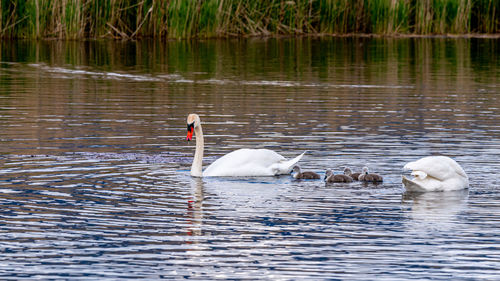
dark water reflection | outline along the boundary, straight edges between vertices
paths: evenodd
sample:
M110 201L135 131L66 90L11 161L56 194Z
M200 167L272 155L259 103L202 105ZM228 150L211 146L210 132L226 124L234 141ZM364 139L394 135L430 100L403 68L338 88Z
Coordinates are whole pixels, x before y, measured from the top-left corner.
M85 42L1 42L0 47L0 248L1 278L88 279L144 278L237 279L265 278L270 279L496 279L500 262L498 230L500 199L495 171L499 169L500 129L499 121L500 68L498 39L432 39L307 38L204 41L134 42L89 41ZM359 170L364 164L384 176L384 183L376 186L358 183L325 185L322 181L292 181L290 177L235 179L192 179L188 172L195 145L185 142L185 118L192 111L201 115L206 139L206 164L234 149L244 147L269 147L290 158L307 149L302 168L323 173L327 167L339 171L347 165ZM405 194L400 182L402 165L425 155L444 154L455 158L469 174L472 189L462 192L418 194Z

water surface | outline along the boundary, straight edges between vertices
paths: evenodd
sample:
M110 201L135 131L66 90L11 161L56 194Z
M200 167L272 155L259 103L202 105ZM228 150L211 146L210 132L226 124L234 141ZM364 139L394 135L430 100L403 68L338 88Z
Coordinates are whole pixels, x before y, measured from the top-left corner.
M126 42L99 41L77 42L1 42L0 47L0 275L1 279L111 279L124 278L163 279L302 279L401 280L405 279L458 280L495 279L500 265L500 197L496 192L500 185L496 175L500 153L500 68L498 39L425 39L305 38L301 39L259 39L208 41ZM327 167L339 173L346 165L357 170L366 165L384 177L384 184L374 185L358 183L325 185L322 181L294 181L288 176L265 178L214 178L194 179L188 176L195 144L185 142L187 113L200 114L205 135L205 165L236 148L270 148L289 158L308 150L301 163L303 169L323 173ZM470 176L470 190L449 193L407 194L400 184L403 164L428 155L446 155L456 159Z

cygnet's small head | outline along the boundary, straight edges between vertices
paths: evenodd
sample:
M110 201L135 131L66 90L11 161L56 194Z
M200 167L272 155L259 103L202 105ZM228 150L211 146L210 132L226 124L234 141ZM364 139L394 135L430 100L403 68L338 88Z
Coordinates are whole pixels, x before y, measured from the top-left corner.
M352 174L352 170L348 167L347 166L344 170L344 174L348 176L351 176Z
M296 178L298 177L301 171L300 166L296 165L295 165L292 170L292 172L291 172L293 177Z
M192 140L193 132L194 132L194 128L200 125L201 122L199 116L196 114L189 114L187 118L187 138L186 136L187 141L188 141Z
M362 168L362 173L364 174L368 174L369 172L368 166L367 168L366 166Z
M325 177L324 178L325 180L333 174L332 170L331 169L327 169L325 173Z
M294 173L300 173L301 170L299 165L295 165L292 170Z

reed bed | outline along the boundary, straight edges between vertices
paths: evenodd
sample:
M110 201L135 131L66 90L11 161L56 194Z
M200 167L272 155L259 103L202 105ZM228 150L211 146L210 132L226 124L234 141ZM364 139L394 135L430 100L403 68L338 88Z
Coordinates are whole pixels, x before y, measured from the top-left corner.
M496 0L298 0L292 1L262 0L59 0L0 0L0 36L4 38L60 38L73 39L106 37L127 39L147 37L162 38L174 38L287 35L306 34L348 34L357 33L380 34L417 34L428 35L437 34L500 33L500 1Z

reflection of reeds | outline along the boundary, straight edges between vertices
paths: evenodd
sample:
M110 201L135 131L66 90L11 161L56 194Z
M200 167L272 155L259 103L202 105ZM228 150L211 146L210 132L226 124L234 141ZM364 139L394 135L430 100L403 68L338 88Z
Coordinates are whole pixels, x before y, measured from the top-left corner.
M1 61L23 61L29 64L18 64L20 79L12 79L12 75L0 75L0 94L26 93L14 98L0 98L0 110L11 108L26 108L35 122L44 108L52 108L51 114L58 116L81 116L76 118L89 118L88 126L94 126L94 120L111 118L102 108L116 108L117 99L138 112L136 118L152 118L150 125L157 126L163 118L184 116L186 111L199 110L199 104L214 105L203 110L245 117L243 113L262 113L275 122L301 122L306 119L323 120L333 129L361 125L376 134L381 125L394 126L396 135L402 133L398 124L404 120L422 120L404 126L403 132L427 132L428 120L445 120L452 132L497 126L497 119L485 113L491 111L491 104L497 102L496 94L498 53L496 40L480 39L476 40L436 38L322 38L256 39L244 40L160 41L140 40L133 42L98 40L83 42L55 40L27 41L4 41L0 46ZM60 78L43 66L70 69L82 69L96 73L113 72L159 76L172 73L180 78L168 78L163 82L136 82L114 79L104 75L89 79L78 79L95 75L68 74L67 78ZM293 80L305 84L318 84L318 87L283 87L247 85L239 82L277 79L281 81ZM41 139L65 139L67 130L42 130L38 126L24 126L31 139L38 140L41 134L61 134L46 136ZM192 83L171 83L169 79L195 80L202 76L193 73L206 73L206 78L235 81L222 85L204 82L202 78ZM324 88L328 85L405 85L416 87L389 89L345 87ZM295 110L275 111L288 103L287 99L293 99L293 103L303 103L304 116ZM246 126L234 126L235 136L249 136L255 133ZM19 127L3 126L5 135L17 135ZM477 122L461 122L468 113L478 117ZM95 110L103 116L90 116L86 110ZM484 134L498 136L494 130L485 130ZM70 133L80 134L80 127L75 127ZM123 118L123 111L116 111L116 118ZM342 111L351 113L354 118L346 118ZM311 107L310 100L323 101ZM117 131L107 130L104 134L115 135ZM178 137L178 130L166 130ZM166 109L163 105L182 104ZM442 110L445 105L454 110ZM131 70L130 65L136 65L137 69ZM28 66L32 62L37 62L35 66ZM207 94L200 95L200 90Z
M191 1L177 0L49 0L34 0L30 1L12 0L0 0L0 35L4 37L21 37L30 38L41 37L64 38L106 37L125 38L149 37L176 38L201 37L220 37L241 35L306 34L329 33L344 34L348 33L407 34L436 34L477 32L482 33L500 33L500 1L492 0L308 0L195 0Z

